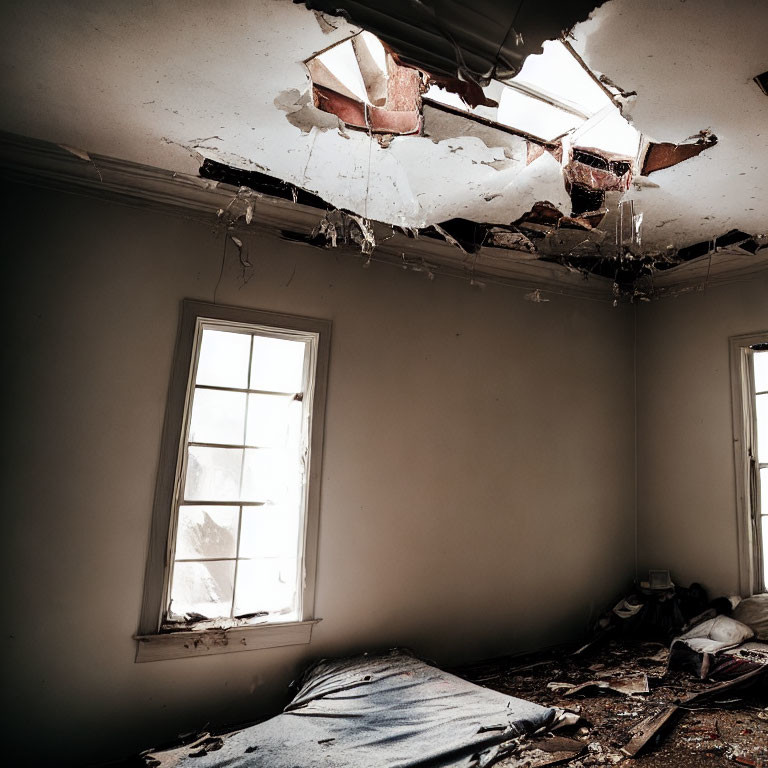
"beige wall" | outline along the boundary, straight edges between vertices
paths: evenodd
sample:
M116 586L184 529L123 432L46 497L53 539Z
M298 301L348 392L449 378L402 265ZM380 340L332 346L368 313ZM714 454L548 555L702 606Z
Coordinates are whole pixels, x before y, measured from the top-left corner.
M768 330L768 276L670 298L639 308L637 333L638 377L638 477L639 564L641 572L650 568L670 568L674 581L686 586L695 580L704 584L713 596L738 592L738 577L735 474L734 470L729 353L729 336Z
M219 302L333 319L333 332L326 427L316 607L321 622L310 645L135 665L133 635L137 628L163 415L180 299L211 299L221 265L222 239L210 225L91 200L28 189L4 210L5 297L10 306L4 442L9 458L3 483L3 531L7 629L2 635L5 695L10 695L4 725L30 738L25 765L45 757L60 766L121 755L203 726L242 721L273 712L288 696L286 685L311 657L402 645L447 664L563 641L586 631L588 623L628 582L633 551L632 314L609 305L554 296L548 304L523 301L523 290L489 285L484 291L438 275L436 281L378 264L362 270L359 258L256 235L246 238L254 270L246 285L232 249L217 296Z

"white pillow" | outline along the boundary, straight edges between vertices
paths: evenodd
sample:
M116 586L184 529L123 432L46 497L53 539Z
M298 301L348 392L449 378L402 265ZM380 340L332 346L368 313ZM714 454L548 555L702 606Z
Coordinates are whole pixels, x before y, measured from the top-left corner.
M753 629L756 638L761 641L768 642L768 594L761 594L741 600L734 610L733 617L739 621L749 626Z
M713 653L739 645L754 636L753 630L744 623L729 617L721 615L699 624L673 641L673 643L682 642L694 650L703 653Z

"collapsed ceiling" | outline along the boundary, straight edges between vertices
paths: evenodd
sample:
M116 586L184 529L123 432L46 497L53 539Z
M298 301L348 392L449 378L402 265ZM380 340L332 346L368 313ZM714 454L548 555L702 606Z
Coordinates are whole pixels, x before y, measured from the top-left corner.
M768 259L768 143L761 135L768 124L768 101L760 79L768 68L764 39L768 12L761 0L737 0L724 13L721 2L609 0L595 8L594 3L406 2L231 0L214 8L198 3L181 16L171 7L81 1L59 4L31 0L22 7L3 7L2 129L91 151L275 193L321 208L311 243L327 246L353 241L368 253L376 248L376 221L411 235L441 237L469 255L481 248L493 248L613 279L621 295L648 296L660 270L725 253L758 263ZM582 126L595 124L596 113L574 102L572 91L551 79L540 89L521 69L549 54L545 41L559 39L608 100L599 120L616 107L640 134L635 151L608 151L592 142ZM582 116L558 135L533 134L501 112L513 97ZM369 45L353 44L363 91L331 65L328 51L359 34L363 27L383 41L386 60Z

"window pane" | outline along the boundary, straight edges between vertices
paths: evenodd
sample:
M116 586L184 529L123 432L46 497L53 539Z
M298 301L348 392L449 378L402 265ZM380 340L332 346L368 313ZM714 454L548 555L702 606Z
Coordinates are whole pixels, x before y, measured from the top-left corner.
M179 510L175 559L236 557L237 531L239 515L239 507L235 506L218 507L182 506Z
M302 391L303 368L306 343L302 341L296 341L258 336L253 336L253 354L250 389L296 393Z
M195 384L241 388L247 388L248 368L250 352L250 335L242 333L203 329L196 379Z
M216 448L195 446L190 446L188 450L188 460L185 490L185 500L227 501L240 499L240 483L243 449Z
M762 463L768 462L768 394L763 394L756 397L757 438L758 459Z
M763 563L763 585L768 587L768 515L764 515L761 519L762 523ZM766 488L766 483L764 482L762 487Z
M764 515L768 515L768 468L762 468L760 471L760 491L761 513ZM766 541L766 545L768 545L768 541Z
M173 614L182 615L189 613L196 613L208 618L229 617L233 592L234 570L234 561L175 563L174 568L170 610Z
M246 437L246 444L253 446L274 447L298 446L300 438L302 407L302 403L290 397L271 395L250 394L248 398L248 413Z
M296 609L296 574L297 564L296 559L276 559L246 560L239 562L234 614L235 616L263 611L274 613L293 613Z
M755 392L768 391L768 351L759 351L753 353L755 381Z
M247 507L243 509L239 557L251 558L297 557L299 536L299 506L293 507L266 505L259 507Z
M285 500L296 493L296 488L301 486L302 480L298 458L293 452L269 449L246 449L243 476L242 499L249 501L271 501L277 503Z
M189 439L192 442L243 444L245 419L246 394L242 393L200 389L195 390L190 426Z

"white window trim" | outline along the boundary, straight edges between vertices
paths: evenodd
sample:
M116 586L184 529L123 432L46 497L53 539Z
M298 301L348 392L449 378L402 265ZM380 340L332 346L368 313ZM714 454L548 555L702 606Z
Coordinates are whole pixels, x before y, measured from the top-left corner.
M755 400L752 346L768 342L768 331L759 333L730 337L730 360L733 415L733 433L734 461L737 495L736 499L740 594L744 597L767 590L763 581L763 557L768 555L763 550L760 527L760 485L755 452L756 438L754 404Z
M314 617L314 606L323 437L330 344L330 321L237 307L225 306L184 299L182 305L164 423L143 594L142 610L137 635L137 662L242 651L310 642L313 627L319 620ZM304 534L304 579L301 603L301 621L274 622L220 629L181 630L170 632L161 632L169 574L173 524L172 513L179 452L185 423L185 404L191 375L197 324L200 319L314 333L318 335L314 390L311 420L307 501Z

